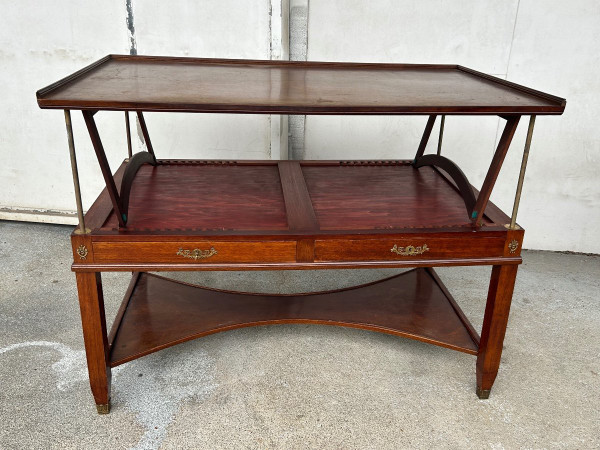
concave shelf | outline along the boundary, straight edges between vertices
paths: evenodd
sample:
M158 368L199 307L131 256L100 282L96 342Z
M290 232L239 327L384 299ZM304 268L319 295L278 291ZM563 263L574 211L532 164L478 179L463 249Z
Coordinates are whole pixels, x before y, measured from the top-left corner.
M242 327L272 324L305 323L345 326L370 330L406 337L471 354L478 354L479 337L432 268L419 268L376 282L344 289L324 292L288 295L258 294L227 291L194 286L147 273L135 273L110 335L112 367L179 343L210 334Z

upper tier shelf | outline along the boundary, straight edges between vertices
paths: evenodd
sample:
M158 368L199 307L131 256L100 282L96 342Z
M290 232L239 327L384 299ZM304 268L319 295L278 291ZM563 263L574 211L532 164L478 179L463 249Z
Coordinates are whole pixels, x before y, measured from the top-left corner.
M163 111L227 113L320 114L486 114L560 114L564 111L566 100L456 65L380 64L211 59L116 55L109 55L85 68L37 92L38 104L42 108Z
M474 230L463 200L455 185L433 167L413 168L408 161L345 162L335 161L179 161L159 160L158 166L143 165L137 172L130 195L127 233L187 231L199 235L267 235L395 232L410 229L440 228L458 230ZM495 206L491 205L483 220L486 231L498 225L502 231L510 219L502 213L494 215ZM100 226L103 232L119 232L116 212L110 211ZM114 177L120 181L125 163ZM87 214L98 214L94 204ZM94 224L90 217L85 223Z

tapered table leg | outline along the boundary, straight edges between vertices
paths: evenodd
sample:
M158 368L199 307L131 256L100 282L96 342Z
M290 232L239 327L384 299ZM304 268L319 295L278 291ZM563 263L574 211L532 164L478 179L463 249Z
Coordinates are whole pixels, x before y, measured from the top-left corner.
M488 398L499 368L503 344L518 266L514 265L505 265L501 266L493 266L489 289L476 366L477 386L477 394L480 399Z
M86 273L78 272L76 274L83 332L90 383L98 413L105 414L109 412L111 369L109 363L109 352L101 278L100 273Z

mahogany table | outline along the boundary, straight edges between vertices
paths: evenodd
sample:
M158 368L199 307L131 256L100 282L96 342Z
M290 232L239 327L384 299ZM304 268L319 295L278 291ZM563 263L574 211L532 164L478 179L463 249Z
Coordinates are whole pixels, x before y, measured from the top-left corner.
M410 338L475 355L477 396L487 399L498 370L524 232L515 221L536 114L562 114L566 100L455 65L370 64L231 60L111 55L37 92L39 107L65 110L79 221L71 238L91 388L99 413L109 412L111 368L187 340L239 327L287 323L308 323L356 327ZM147 111L214 113L403 115L429 115L425 129L413 160L318 161L178 160L156 159L143 114ZM160 271L325 269L382 267L413 268L408 272L373 283L340 290L290 295L253 294L197 287L148 273ZM440 153L445 115L497 115L507 121L480 191L474 188L458 166ZM493 265L481 337L436 274L433 266ZM84 216L81 203L70 112L81 109L107 186ZM521 115L531 116L512 217L507 216L488 200ZM107 161L94 117L99 110L125 110L129 155L113 175ZM107 334L100 273L104 271L133 271L133 277L111 329ZM128 111L136 112L148 150L132 155ZM442 120L437 154L423 154L438 114Z

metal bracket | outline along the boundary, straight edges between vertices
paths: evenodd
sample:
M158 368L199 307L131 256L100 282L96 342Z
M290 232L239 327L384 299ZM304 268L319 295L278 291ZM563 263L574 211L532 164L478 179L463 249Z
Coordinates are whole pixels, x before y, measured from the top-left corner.
M442 115L441 118L440 128L439 133L437 151L437 155L440 156L441 154L442 144L444 131L445 119L445 115Z
M72 172L76 202L77 213L78 215L79 227L76 231L77 234L86 234L91 231L85 227L84 215L83 212L79 178L77 165L73 132L71 119L70 110L66 109L64 111L66 128L67 132L70 157Z
M510 225L510 229L515 229L519 227L516 225L516 221L524 179L531 144L532 136L534 128L536 116L531 114L530 118L521 166L518 181L516 194L512 212Z

